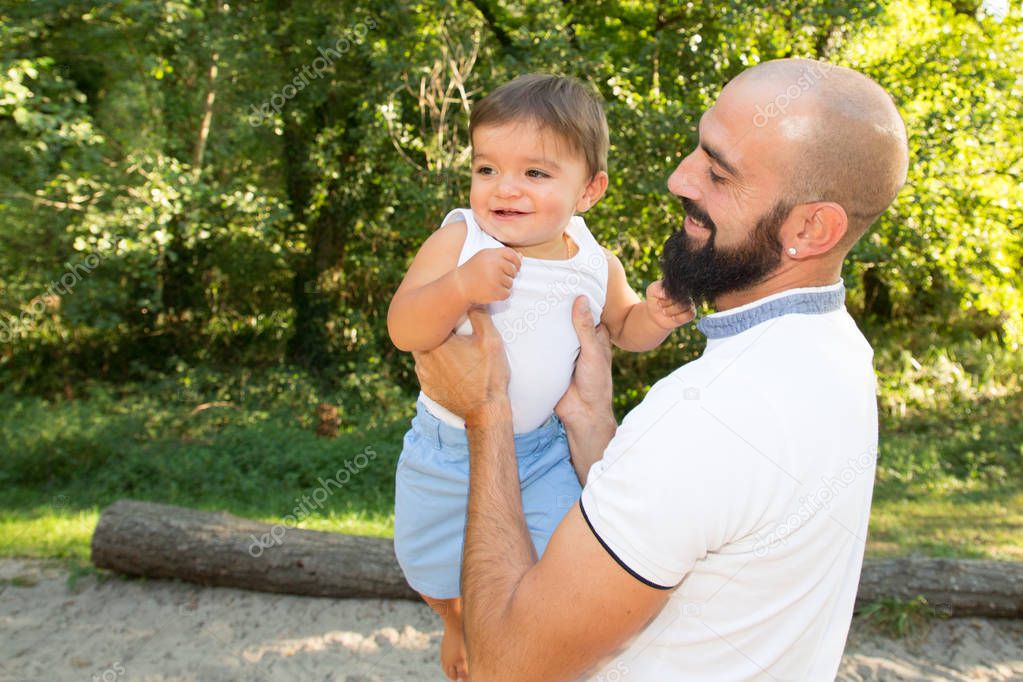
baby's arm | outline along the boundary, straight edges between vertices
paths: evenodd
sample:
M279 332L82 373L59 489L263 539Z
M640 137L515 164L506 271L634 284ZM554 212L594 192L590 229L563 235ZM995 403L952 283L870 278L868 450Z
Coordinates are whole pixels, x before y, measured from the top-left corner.
M522 258L511 248L483 249L459 267L457 263L466 234L465 221L456 221L441 227L426 240L418 252L390 304L387 321L389 334L394 345L404 351L431 350L445 341L469 307L507 298Z
M653 282L646 290L647 300L642 300L629 286L622 264L616 256L606 250L609 268L607 291L602 321L608 329L611 340L618 347L624 350L638 352L649 351L659 346L673 329L692 320L694 316L692 306L681 306L666 297L661 281Z

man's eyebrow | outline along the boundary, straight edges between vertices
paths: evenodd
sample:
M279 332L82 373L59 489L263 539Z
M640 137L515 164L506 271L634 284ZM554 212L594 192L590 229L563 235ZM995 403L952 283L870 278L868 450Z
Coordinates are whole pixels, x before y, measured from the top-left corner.
M705 142L701 141L700 146L703 151L729 174L737 179L741 177L741 175L732 164L725 160L721 153L708 145Z
M722 153L702 140L702 134L699 146L708 156L725 170L729 174L738 179L742 176L734 166L725 159ZM698 135L699 133L699 125L698 127Z

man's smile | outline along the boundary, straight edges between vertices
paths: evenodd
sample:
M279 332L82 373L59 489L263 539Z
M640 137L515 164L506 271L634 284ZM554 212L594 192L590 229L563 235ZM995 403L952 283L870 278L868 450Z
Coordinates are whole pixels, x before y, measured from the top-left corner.
M701 222L695 219L691 216L687 215L684 221L684 228L687 233L691 235L707 235L711 230Z

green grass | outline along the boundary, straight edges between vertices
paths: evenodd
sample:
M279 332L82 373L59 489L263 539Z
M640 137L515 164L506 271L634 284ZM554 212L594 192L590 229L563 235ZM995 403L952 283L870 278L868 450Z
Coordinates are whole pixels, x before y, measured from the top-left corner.
M298 516L298 527L385 537L393 532L393 474L415 399L377 376L348 377L335 393L320 391L306 376L283 370L223 372L186 368L141 384L78 386L74 400L0 394L0 556L31 556L81 564L88 560L90 538L102 508L118 499L132 498L232 513L270 523L284 523L289 512ZM874 558L909 554L1023 560L1023 388L1023 359L988 342L974 342L943 351L878 352L882 425L881 447L867 552ZM320 482L372 451L340 490L333 488L322 504L302 505L301 499L324 487ZM341 406L341 431L335 440L315 436L316 406L323 401Z
M1023 489L1006 488L999 490L949 491L902 497L882 497L875 499L872 510L867 552L871 558L882 558L912 554L935 557L976 558L1023 561Z
M882 424L881 444L868 544L868 556L883 557L914 553L926 556L1023 560L1023 386L1023 353L976 339L946 350L930 344L914 355L903 346L898 351L878 352Z
M920 637L926 634L934 620L948 617L945 613L931 606L922 595L909 600L888 597L871 603L858 610L860 621L876 632L890 638Z
M193 372L152 384L116 387L97 385L84 387L74 401L0 395L0 453L0 556L53 557L77 562L88 558L90 537L102 508L120 498L132 498L231 513L272 523L282 522L293 514L299 527L385 537L393 532L393 472L414 399L372 382L344 389L344 396L321 394L299 375L274 371L258 377ZM316 436L316 407L321 401L342 404L340 434L334 439ZM342 487L320 483L334 476L343 481Z

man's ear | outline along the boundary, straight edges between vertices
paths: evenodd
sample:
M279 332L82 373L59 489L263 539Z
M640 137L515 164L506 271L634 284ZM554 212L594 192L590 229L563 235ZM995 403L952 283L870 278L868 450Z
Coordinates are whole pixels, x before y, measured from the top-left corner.
M586 211L600 200L606 191L609 181L608 173L599 170L591 179L588 183L576 206L576 211L581 213Z
M779 235L783 251L788 257L796 259L824 254L832 250L844 237L848 229L848 217L842 206L834 202L814 202L796 206L790 218L783 227Z

